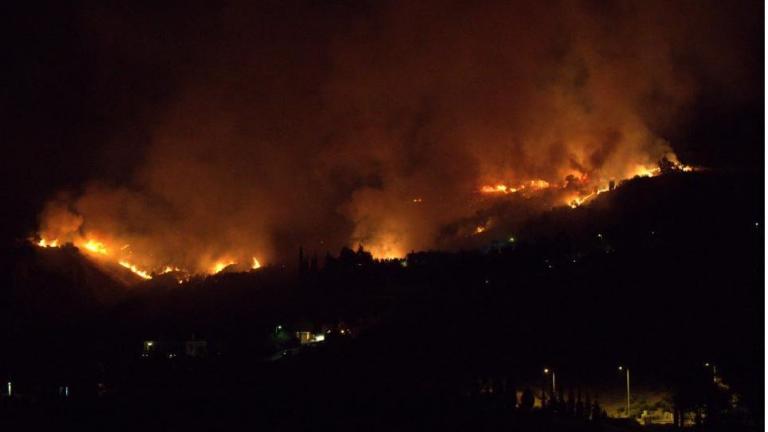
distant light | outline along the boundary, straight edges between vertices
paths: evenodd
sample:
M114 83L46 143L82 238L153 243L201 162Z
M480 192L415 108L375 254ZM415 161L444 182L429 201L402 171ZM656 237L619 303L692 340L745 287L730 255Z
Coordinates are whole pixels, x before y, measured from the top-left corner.
M759 226L759 222L755 222L755 225L756 227Z
M281 330L282 330L282 325L278 325L276 328L278 331Z
M508 242L513 243L515 242L515 238L511 236L510 238L509 236Z
M542 371L546 374L547 374L551 371L547 368L546 368Z
M710 363L706 362L708 363L704 363L705 368L706 367L710 367Z
M8 394L9 397L12 396L12 382L9 381L7 384Z
M603 237L604 236L600 233L598 233L597 236L598 238L602 239Z
M155 344L151 341L148 341L147 344L148 347L151 347Z
M315 341L317 342L321 342L325 340L325 335L321 334L317 334L319 335L315 335Z
M64 388L64 396L67 397L69 396L69 388L70 387L66 386Z
M623 366L619 366L618 369L620 371L624 370L623 369Z

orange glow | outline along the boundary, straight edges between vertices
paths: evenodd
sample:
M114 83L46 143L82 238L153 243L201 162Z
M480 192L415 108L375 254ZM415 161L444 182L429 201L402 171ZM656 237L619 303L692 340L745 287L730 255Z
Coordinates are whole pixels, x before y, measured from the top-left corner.
M478 225L476 228L474 233L477 234L478 234L482 233L486 231L486 227L481 225Z
M57 239L51 240L47 240L43 238L36 243L36 244L41 247L48 248L54 248L59 246L59 243Z
M509 187L503 184L498 184L494 186L486 185L481 187L480 192L490 194L495 193L499 193L504 194L517 192L516 188Z
M180 268L176 267L169 266L165 266L159 273L160 274L165 274L173 272L178 272L182 271Z
M382 242L376 244L364 245L365 249L370 252L375 259L397 259L404 258L406 254L404 249L396 243Z
M88 237L88 241L82 237L77 236L69 238L65 242L73 244L82 251L90 255L109 260L129 270L144 280L152 279L153 271L157 274L180 273L186 275L181 278L177 277L179 283L189 280L189 276L195 273L181 267L170 265L165 265L157 267L142 268L133 263L138 261L143 263L147 260L138 259L136 253L130 249L130 245L126 244L120 247L98 240L94 237ZM219 273L227 267L238 262L228 257L216 261L201 273L214 274ZM51 240L45 237L38 237L39 239L30 238L30 242L41 248L55 248L60 247L65 243L58 239ZM258 269L262 267L261 263L255 256L250 259L250 269Z
M104 244L95 240L91 239L81 246L91 252L103 255L108 255L108 250Z
M522 187L529 187L529 188L538 190L539 189L544 189L550 187L550 183L544 180L538 179L536 180L532 180L528 182Z
M528 190L535 191L545 189L550 187L550 183L541 179L535 179L526 181L515 187L507 185L503 183L499 183L495 185L485 185L480 187L480 192L486 194L510 194Z
M236 262L227 260L223 261L219 261L215 263L211 270L211 274L215 274L219 273L227 267L231 265L236 264Z
M635 169L633 175L630 177L636 177L634 176L643 177L653 177L661 173L660 167L649 167L638 165Z
M586 173L573 172L568 175L566 179L558 183L553 183L540 179L528 180L521 183L515 188L502 183L481 186L479 190L481 194L500 195L522 192L536 192L546 190L560 190L569 194L560 201L572 208L580 206L591 200L598 195L609 190L607 183L612 179L592 177ZM637 177L654 177L663 173L660 165L653 166L644 164L635 164L625 171L624 177L620 176L616 184L624 180ZM686 172L700 171L701 168L680 164L674 156L669 154L667 159L669 170L673 171ZM485 230L478 227L475 233L479 233Z

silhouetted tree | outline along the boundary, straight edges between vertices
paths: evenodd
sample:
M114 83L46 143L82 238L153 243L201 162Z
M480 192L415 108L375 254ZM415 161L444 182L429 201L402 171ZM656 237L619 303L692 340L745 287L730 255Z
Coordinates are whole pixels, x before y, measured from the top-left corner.
M312 256L310 263L310 270L312 273L316 273L318 270L318 257L316 253Z
M576 402L574 392L572 388L570 388L568 393L566 405L566 413L571 416L575 414L575 406Z
M591 420L596 421L602 418L602 409L598 402L597 398L596 398L592 405L591 410Z
M506 388L508 402L513 409L517 407L518 403L517 396L517 391L516 387L514 383L508 383L507 390Z
M520 403L519 407L521 411L527 412L533 409L534 403L534 394L530 388L526 388L523 392L521 396Z
M308 264L306 259L304 255L303 247L300 246L299 250L298 259L298 274L303 275L307 272L308 268Z
M581 396L581 391L579 388L577 391L576 401L575 412L576 417L581 418L583 418L585 414L585 410L584 403Z

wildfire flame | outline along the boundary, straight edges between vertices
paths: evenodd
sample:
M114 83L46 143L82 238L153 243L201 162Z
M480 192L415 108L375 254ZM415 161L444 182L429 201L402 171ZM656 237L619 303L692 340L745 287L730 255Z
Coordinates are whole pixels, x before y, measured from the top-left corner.
M217 261L213 266L211 270L211 274L215 274L219 273L227 267L231 265L233 265L237 263L233 261Z
M55 248L59 246L59 243L57 239L50 241L43 238L36 242L38 246L46 248Z
M148 273L147 272L140 269L134 265L129 262L124 260L121 260L117 262L122 266L128 269L135 274L142 278L146 280L152 279L152 276Z
M165 266L159 273L160 275L165 274L173 272L179 272L183 271L179 268L177 267L168 266Z
M91 252L102 255L107 255L108 253L106 246L102 243L93 239L89 239L86 243L81 246Z
M600 194L610 190L605 180L603 185L594 186L596 181L592 181L586 173L577 173L558 183L551 183L545 180L537 179L525 181L516 186L509 186L504 183L500 183L488 185L482 185L479 189L480 194L493 195L502 195L520 193L525 191L532 192L560 189L571 189L575 184L579 190L576 194L568 194L564 200L564 204L574 208L582 205ZM655 177L662 173L661 165L649 166L638 164L632 169L627 177L619 180L621 181L636 177ZM674 155L670 155L671 159L666 161L670 170L684 172L692 172L701 169L679 163ZM476 233L485 231L478 226Z
M83 229L81 215L65 213L63 230L61 224L47 223L38 236L29 240L40 248L58 248L70 243L92 257L118 264L145 280L152 279L154 275L174 273L179 283L197 273L218 274L229 266L239 264L241 270L262 268L262 263L254 256L231 250L214 255L215 259L204 258L192 264L181 267L164 262L158 262L144 254L148 250L139 250L150 247L132 239L115 236L102 232L90 232ZM608 179L596 173L572 172L562 181L553 181L541 179L490 182L477 188L480 194L498 198L515 194L528 198L540 193L550 193L557 203L574 208L584 205L603 193L609 191L623 180L635 177L654 177L671 171L690 172L701 169L681 164L674 158L662 160L657 166L639 164L629 165L624 172L625 178ZM400 232L405 223L393 225L394 229L382 230L382 234L359 241L376 259L389 259L402 258L412 246L408 238ZM477 235L494 230L490 220L467 227L463 233ZM408 199L414 203L426 202L420 197L411 195Z
M525 191L536 191L548 188L550 187L550 183L545 180L539 179L535 179L533 180L529 180L522 183L517 186L509 186L503 183L499 183L495 185L487 185L481 186L480 191L481 193L490 194L510 194Z
M111 248L105 242L89 236L87 240L81 237L64 242L58 239L51 239L44 237L40 237L37 239L29 239L32 243L41 248L58 248L62 246L66 243L70 243L83 251L100 259L112 260L124 268L129 270L144 280L149 280L153 278L153 272L151 269L143 268L134 263L130 257L132 253L128 244L119 247ZM179 283L189 280L190 272L177 266L165 265L163 267L154 269L155 274L183 273L184 277L178 279ZM220 272L230 265L236 264L236 261L229 259L216 261L210 269L210 274L215 274ZM252 257L251 265L251 269L257 269L262 267L260 262L256 257Z

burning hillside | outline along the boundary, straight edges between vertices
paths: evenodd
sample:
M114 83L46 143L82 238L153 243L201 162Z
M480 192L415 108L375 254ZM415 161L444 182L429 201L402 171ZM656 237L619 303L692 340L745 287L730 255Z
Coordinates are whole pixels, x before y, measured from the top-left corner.
M254 256L249 257L241 256L236 260L236 253L225 254L212 261L207 258L202 258L198 267L182 267L161 262L153 262L150 255L145 255L140 251L135 251L130 243L121 244L124 240L113 234L99 235L87 231L84 217L66 209L49 207L43 222L43 228L33 243L42 248L58 248L67 245L74 245L97 261L115 262L140 278L145 280L152 279L155 275L174 274L180 284L194 274L215 274L225 271L238 271L255 270L261 268L261 262ZM539 201L538 206L567 206L575 208L586 203L603 192L614 189L618 183L611 178L605 185L583 173L578 176L570 175L562 182L553 183L543 180L535 180L525 181L512 186L501 183L492 186L488 185L479 187L479 193L490 198L502 198L508 195ZM641 167L635 172L635 177L653 177L666 172L691 172L694 168L681 164L675 160L664 158L655 168ZM392 246L385 245L373 253L378 258L399 258L405 256L404 252L395 250ZM470 234L475 235L485 233L490 226L490 218L476 226ZM486 210L487 201L476 204L478 213ZM422 199L413 199L413 204L422 204ZM460 232L459 237L467 235Z
M580 206L602 193L613 189L621 182L631 178L642 177L654 177L665 172L691 172L698 169L678 162L675 154L668 154L655 166L638 165L632 169L628 177L618 179L614 178L607 179L599 177L593 178L588 173L582 172L570 174L561 182L553 183L541 179L525 181L520 183L514 183L510 186L504 183L498 183L494 185L485 185L480 188L481 194L496 195L518 194L530 198L543 191L555 191L562 203L573 208Z
M266 10L246 4L226 8L211 17L203 33L194 20L171 37L146 38L158 47L115 64L159 64L158 70L173 70L162 83L163 103L139 99L123 121L130 125L103 140L105 164L99 151L89 154L97 170L70 168L79 178L54 193L42 210L36 240L42 247L72 243L96 258L110 259L146 279L168 267L196 274L211 274L232 267L247 269L269 263L292 261L298 247L319 254L361 244L379 258L401 257L413 250L456 246L445 240L445 228L483 212L500 197L525 197L532 207L578 206L626 179L659 174L658 161L665 159L676 170L689 169L678 162L673 145L699 95L701 78L712 68L734 68L717 76L722 88L738 87L750 79L738 67L748 53L729 49L714 58L699 49L703 40L720 42L731 37L715 9L668 2L619 2L608 8L596 8L591 2L532 2L523 6L504 2L474 4L395 1L349 9L323 3ZM166 28L101 11L86 19L96 54L117 55L134 44L133 27L165 35ZM165 67L178 55L186 67ZM103 28L103 22L115 22L118 28ZM686 16L684 26L673 17Z

